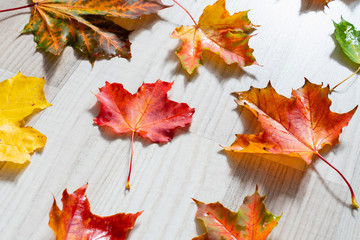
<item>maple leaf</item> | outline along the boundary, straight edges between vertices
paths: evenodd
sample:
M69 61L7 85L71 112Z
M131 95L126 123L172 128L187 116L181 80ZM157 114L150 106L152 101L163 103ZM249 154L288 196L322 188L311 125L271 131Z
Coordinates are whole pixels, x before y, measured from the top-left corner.
M46 101L43 90L45 82L43 78L29 77L24 76L20 72L15 76L7 80L0 82L0 161L7 161L22 164L31 159L31 154L35 151L44 147L46 143L46 136L31 127L24 127L24 119L30 115L35 111L44 109L51 105L51 104Z
M100 57L114 57L116 56L131 59L129 36L130 32L114 23L110 17L117 18L137 18L144 14L152 14L168 6L163 5L161 0L109 0L105 1L95 0L78 1L64 0L33 0L33 4L29 5L33 7L30 21L24 28L23 33L33 33L38 44L37 47L56 55L60 54L66 45L70 45L76 48L89 58L91 62Z
M192 115L196 111L185 103L178 103L167 99L167 93L171 88L173 83L165 82L158 80L152 84L143 83L136 94L132 94L125 90L122 84L114 83L111 84L107 82L105 86L100 89L100 93L96 95L97 99L102 103L100 113L93 121L100 126L109 126L115 133L122 134L132 132L131 151L131 158L130 167L127 185L128 190L130 187L129 182L131 170L133 154L133 144L135 131L141 136L148 139L153 142L160 143L164 143L170 141L174 136L174 130L178 127L183 127L192 122Z
M316 155L338 172L348 185L351 192L354 207L358 207L353 190L348 182L342 174L322 157L318 151L326 145L333 145L339 142L338 138L341 132L343 127L347 126L357 108L343 114L334 113L330 111L331 100L328 97L329 87L322 88L322 85L311 84L305 77L305 83L303 87L297 90L293 90L291 98L287 98L277 93L270 83L267 87L263 89L251 88L249 91L237 93L238 99L237 104L245 107L251 111L258 119L264 131L258 134L238 134L235 142L229 147L225 147L224 150L245 153L270 154L282 154L302 158L307 164L311 163L313 155Z
M62 198L63 210L60 210L56 203L55 199L49 214L49 225L55 233L57 240L93 240L97 239L118 240L125 240L127 237L129 232L133 227L137 218L142 212L139 212L135 214L129 214L119 213L111 216L101 217L93 214L90 210L90 205L85 193L87 186L87 184L77 190L72 194L69 195L66 189L64 190Z
M174 2L176 3L186 11L192 19L195 25L191 26L182 26L175 29L171 36L173 38L178 38L183 41L183 45L178 49L176 53L180 59L183 67L189 74L192 74L197 67L203 62L202 58L202 54L205 49L218 54L229 65L233 63L237 63L242 67L254 64L257 64L253 54L252 56L253 49L249 48L248 42L251 37L248 33L254 30L256 26L252 24L247 15L248 11L239 12L231 16L225 8L225 0L218 0L216 3L205 8L197 24L188 11L175 1Z
M237 212L233 212L224 207L223 205L218 202L214 203L206 204L194 199L194 200L198 207L196 215L197 219L201 220L204 224L207 232L197 237L193 238L193 240L223 240L227 239L240 240L262 240L266 239L272 230L277 224L281 217L281 216L278 217L267 211L263 201L265 200L265 196L261 197L256 189L253 195L245 197L244 201Z
M335 29L335 37L341 48L346 55L354 62L358 64L360 64L360 31L356 31L355 26L345 20L341 17L341 22L337 23L333 22ZM360 65L359 68L351 75L333 87L331 90L332 91L341 84L346 81L360 71Z

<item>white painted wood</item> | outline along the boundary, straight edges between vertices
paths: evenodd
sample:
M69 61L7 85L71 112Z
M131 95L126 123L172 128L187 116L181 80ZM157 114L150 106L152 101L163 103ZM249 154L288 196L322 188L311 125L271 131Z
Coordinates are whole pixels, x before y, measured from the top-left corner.
M244 197L253 193L257 183L261 194L267 195L266 203L269 210L277 215L284 214L268 239L360 240L360 213L350 209L350 194L343 180L319 159L309 168L299 165L292 167L256 156L222 153L220 145L230 145L235 139L235 133L253 133L260 129L255 118L249 113L238 108L230 92L246 90L251 86L265 87L270 80L279 93L289 96L291 89L302 87L305 76L313 82L334 85L355 71L357 66L348 60L334 41L332 20L339 22L341 15L360 29L360 3L354 0L338 0L330 3L328 8L320 8L309 0L267 0L249 1L227 0L227 7L231 13L251 9L249 15L254 24L261 25L250 42L256 58L263 67L252 66L242 69L236 65L228 66L214 54L206 53L204 57L204 66L199 67L198 73L190 77L183 71L174 52L181 42L169 37L174 28L183 24L192 24L187 15L177 6L160 11L158 16L147 17L131 35L133 59L129 61L122 59L102 60L95 63L94 67L86 60L69 47L58 57L36 50L32 35L18 35L30 17L29 9L0 14L0 80L8 79L19 71L26 75L45 77L47 83L45 89L47 97L53 106L32 117L28 123L46 135L49 140L44 150L33 155L31 163L21 166L0 162L0 239L9 240L33 239L38 240L55 239L48 225L48 213L52 204L52 192L59 203L65 187L71 192L88 182L89 186L87 192L93 212L99 215L110 215L119 212L133 212L144 210L128 239L167 239L188 240L202 233L202 228L195 220L196 207L190 198L195 198L205 202L219 201L232 210L236 210L242 202ZM99 111L99 106L94 95L105 82L121 82L130 92L135 92L142 82L153 82L158 79L175 82L169 94L171 99L187 103L197 109L190 130L180 130L177 135L170 143L163 145L152 144L136 136L131 192L124 193L130 153L130 140L129 135L119 137L106 133L93 124L93 119ZM360 128L360 116L358 111L340 137L340 144L328 150L324 156L348 177L360 201ZM360 84L355 76L331 95L333 111L347 112L360 102ZM182 2L197 19L201 14L203 8L216 1L187 1ZM26 0L12 1L0 0L0 10L28 4ZM163 1L172 5L171 0Z

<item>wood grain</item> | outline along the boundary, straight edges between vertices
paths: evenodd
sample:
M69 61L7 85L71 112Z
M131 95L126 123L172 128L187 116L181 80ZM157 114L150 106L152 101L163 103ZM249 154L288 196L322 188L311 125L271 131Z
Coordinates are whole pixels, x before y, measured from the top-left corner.
M182 68L174 52L180 43L169 36L175 27L192 23L188 16L177 6L160 11L159 16L146 17L135 25L139 28L131 34L133 58L129 61L123 59L101 60L92 65L69 46L58 58L37 50L32 35L19 35L22 29L29 19L29 9L0 14L0 74L1 80L11 77L19 71L26 75L46 78L47 84L45 88L47 98L53 106L30 118L27 124L33 126L49 138L44 151L34 154L31 162L22 166L0 162L0 238L5 240L24 239L42 240L55 238L48 224L48 213L52 204L52 192L58 202L65 187L71 192L88 182L89 186L87 192L93 212L99 215L109 215L119 212L131 212L144 211L128 239L169 239L186 240L201 234L203 230L195 220L196 207L191 198L195 198L205 202L219 201L232 210L237 210L246 195L251 195L258 184L260 194L267 195L267 208L276 215L284 214L268 239L347 240L360 240L360 213L350 209L350 193L341 178L320 160L316 160L313 165L307 168L301 165L296 168L256 156L223 153L219 145L230 145L235 139L235 133L253 133L260 129L256 120L249 112L237 107L231 92L246 90L251 86L265 87L269 80L279 93L289 96L291 90L303 86L305 76L312 82L334 85L355 71L357 67L346 58L334 40L332 20L339 21L341 15L360 29L360 3L354 0L340 0L330 3L328 8L322 8L309 0L267 0L249 1L227 0L227 7L231 13L251 9L249 15L253 23L261 25L249 45L255 49L254 55L262 66L252 66L242 69L236 65L228 66L217 56L210 53L204 54L204 63L194 76L189 77ZM154 82L158 79L175 82L169 94L170 99L187 103L196 109L192 125L186 130L180 130L170 144L158 145L136 138L131 192L124 192L130 154L130 136L115 136L94 125L92 120L100 110L94 94L106 82L121 82L130 92L135 92L142 82ZM325 157L341 171L351 183L360 201L360 127L360 117L358 111L340 137L341 144L325 151ZM331 95L333 111L346 112L360 103L360 85L358 77L354 77ZM197 20L203 8L216 1L194 1L181 1ZM12 1L0 0L0 10L28 4L26 0ZM165 4L172 4L172 0L166 0Z

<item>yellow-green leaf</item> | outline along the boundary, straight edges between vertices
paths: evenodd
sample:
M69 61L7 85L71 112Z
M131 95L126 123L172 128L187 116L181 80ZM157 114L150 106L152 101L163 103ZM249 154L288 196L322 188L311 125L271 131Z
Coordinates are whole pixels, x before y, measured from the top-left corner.
M333 22L335 27L335 36L344 53L354 62L358 64L360 64L360 31L356 31L355 26L345 20L341 17L341 22L337 23Z
M198 207L196 217L203 222L207 231L203 234L193 239L194 240L265 240L277 224L280 218L267 211L264 202L265 196L260 196L257 189L253 195L245 197L244 201L237 212L233 212L226 208L219 202L207 204L201 202L194 199Z

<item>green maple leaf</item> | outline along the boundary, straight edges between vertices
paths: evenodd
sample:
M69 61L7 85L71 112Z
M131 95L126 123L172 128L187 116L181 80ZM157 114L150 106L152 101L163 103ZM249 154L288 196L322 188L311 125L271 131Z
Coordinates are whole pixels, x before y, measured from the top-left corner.
M337 23L333 22L335 27L335 36L344 53L354 62L358 64L360 64L360 31L356 31L355 26L345 20L341 17L341 22Z
M344 53L354 62L358 64L360 64L360 31L357 31L353 25L345 20L341 17L341 22L337 23L333 22L333 23L335 27L335 37L337 41L341 47ZM331 92L337 87L360 71L360 66L354 73L333 87L330 91Z

